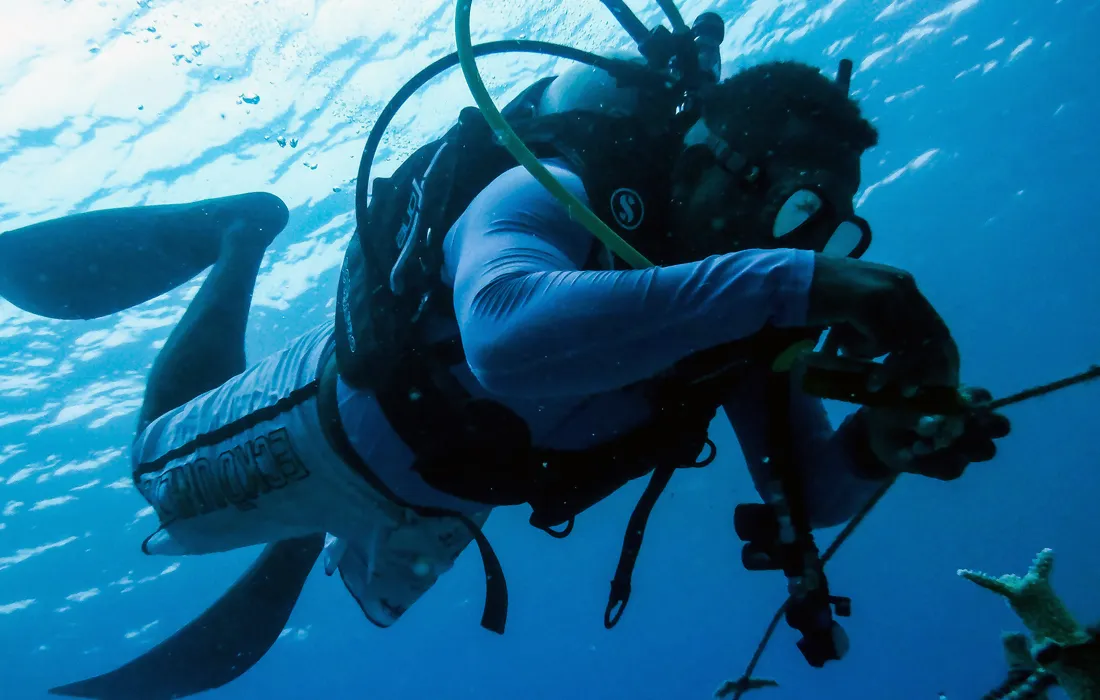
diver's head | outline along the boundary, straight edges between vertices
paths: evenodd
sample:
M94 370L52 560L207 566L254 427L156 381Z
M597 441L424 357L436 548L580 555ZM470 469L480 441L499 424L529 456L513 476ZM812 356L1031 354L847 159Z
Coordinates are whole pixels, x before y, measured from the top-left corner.
M748 68L709 89L703 97L702 117L688 133L674 176L672 233L677 243L676 262L695 260L711 255L752 248L799 248L839 255L862 255L870 241L870 228L854 214L852 201L860 183L860 156L877 142L877 133L844 88L809 65L793 62L772 62Z
M538 109L540 115L568 112L576 110L594 112L615 116L626 116L635 114L640 107L638 90L618 86L614 78L604 70L585 64L578 63L570 66L554 79L543 94ZM637 54L617 52L606 57L643 62Z

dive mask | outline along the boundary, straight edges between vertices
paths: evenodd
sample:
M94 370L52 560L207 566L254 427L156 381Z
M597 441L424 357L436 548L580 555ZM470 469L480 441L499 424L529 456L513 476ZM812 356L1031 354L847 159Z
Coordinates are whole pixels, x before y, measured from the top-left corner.
M817 185L801 184L793 187L789 186L779 191L773 199L782 202L774 216L772 235L778 247L808 249L828 256L860 258L870 246L872 233L867 221L853 214L842 214L822 190ZM768 195L781 188L773 187ZM786 196L781 192L793 190Z
M701 118L685 135L685 146L692 148L705 147L715 162L742 187L763 194L762 216L769 219L774 247L811 250L828 256L860 258L871 244L872 233L868 221L854 214L850 202L837 203L829 194L829 175L823 171L802 171L792 178L783 178L773 182L766 174L766 169L748 162L743 155L733 150L723 139L706 127Z

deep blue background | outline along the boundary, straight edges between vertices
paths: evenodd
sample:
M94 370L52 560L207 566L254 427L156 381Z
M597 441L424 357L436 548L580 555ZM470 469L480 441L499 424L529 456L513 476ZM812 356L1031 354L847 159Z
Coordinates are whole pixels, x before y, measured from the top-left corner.
M860 211L877 231L869 258L910 269L951 326L963 352L964 380L1004 394L1100 363L1100 303L1099 122L1097 3L1080 0L987 0L962 14L944 33L895 52L856 76L853 84L882 134L880 146L864 158L864 185L877 182L925 151L939 149L928 164L871 193ZM602 630L601 615L627 515L642 485L634 485L580 519L574 537L559 543L527 527L524 509L496 512L486 528L508 573L513 605L508 636L501 639L477 628L482 592L478 557L472 550L393 630L377 631L366 622L338 580L314 575L290 623L307 638L284 640L244 678L208 697L330 698L706 698L724 678L737 677L784 592L780 576L741 571L731 519L734 503L755 499L731 433L716 422L721 460L705 472L679 474L654 514L636 576L631 608L613 633ZM1100 619L1100 563L1094 518L1100 488L1099 387L1089 385L1011 409L1014 431L994 463L978 466L953 484L904 478L829 567L834 591L854 598L850 657L821 671L806 668L786 627L780 629L758 672L783 684L760 698L935 698L942 689L951 700L977 698L1003 678L999 631L1021 627L1000 599L955 577L957 567L1022 574L1040 548L1056 550L1056 588L1083 621ZM148 519L131 529L94 527L142 505L133 493L110 493L66 506L64 518L22 514L0 532L0 555L95 528L95 535L0 573L0 603L34 596L40 603L0 620L0 697L40 698L46 687L102 671L187 622L237 577L252 553L186 560L178 573L121 597L102 583L125 574L111 563L120 551L143 568L134 577L160 571L169 561L135 561L130 554L150 527ZM871 23L885 2L845 2L827 26L794 44L780 43L750 59L796 58L834 69L824 49L845 35L856 35L844 52L859 61L877 48L876 35L897 36L929 11L919 0L879 23ZM257 351L276 349L283 328L298 330L323 311L336 279L331 273L284 318L267 311L254 318ZM36 460L52 453L79 457L88 446L80 424L51 430L48 445L29 438ZM291 234L302 237L350 201L344 192L312 208L293 211ZM61 616L52 612L69 593L98 584L106 593ZM159 623L137 642L122 640L122 633L157 619ZM129 438L125 420L103 429L121 447ZM116 361L148 362L148 351L122 349ZM996 58L997 68L956 78L957 73ZM1006 66L1009 51L1030 36L1036 42ZM885 103L885 97L919 87L914 96ZM21 467L22 456L3 465L7 474Z

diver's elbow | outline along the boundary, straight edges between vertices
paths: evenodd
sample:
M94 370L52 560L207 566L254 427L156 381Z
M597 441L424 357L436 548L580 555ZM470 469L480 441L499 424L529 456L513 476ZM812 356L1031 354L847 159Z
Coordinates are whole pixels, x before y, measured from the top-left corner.
M467 367L480 386L490 394L500 397L524 397L532 395L540 371L517 358L514 352L514 340L509 337L514 331L496 334L491 338L485 338L473 344L465 344Z
M520 275L505 275L484 286L475 296L464 314L459 313L459 328L468 368L478 382L486 391L497 396L528 397L539 394L546 377L546 360L542 333L536 332L537 321L532 317L530 307L526 303L529 292L525 285L527 277Z
M824 511L811 513L810 522L811 528L815 530L836 527L846 524L854 515L853 513L842 512L838 510L828 510Z
M840 526L845 524L857 514L861 505L857 498L844 494L832 494L831 498L821 497L825 494L818 494L818 498L810 498L808 504L808 518L811 528L815 530Z

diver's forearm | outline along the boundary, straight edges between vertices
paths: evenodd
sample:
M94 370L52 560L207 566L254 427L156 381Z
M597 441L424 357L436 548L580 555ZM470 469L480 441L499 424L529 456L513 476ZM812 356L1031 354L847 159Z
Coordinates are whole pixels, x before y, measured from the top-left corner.
M791 388L791 431L797 468L802 479L808 513L813 528L831 527L849 521L890 476L869 452L861 421L850 417L834 431L821 399L805 394L800 387L800 381L796 373ZM764 497L767 484L773 477L769 454L766 400L767 383L763 376L747 377L723 405L727 418L736 434L755 485Z
M753 251L714 257L695 263L636 271L551 271L503 275L482 286L459 318L468 363L481 383L496 394L533 396L594 394L614 390L653 376L691 354L751 335L769 324L782 327L804 325L814 258L810 253L789 250Z

